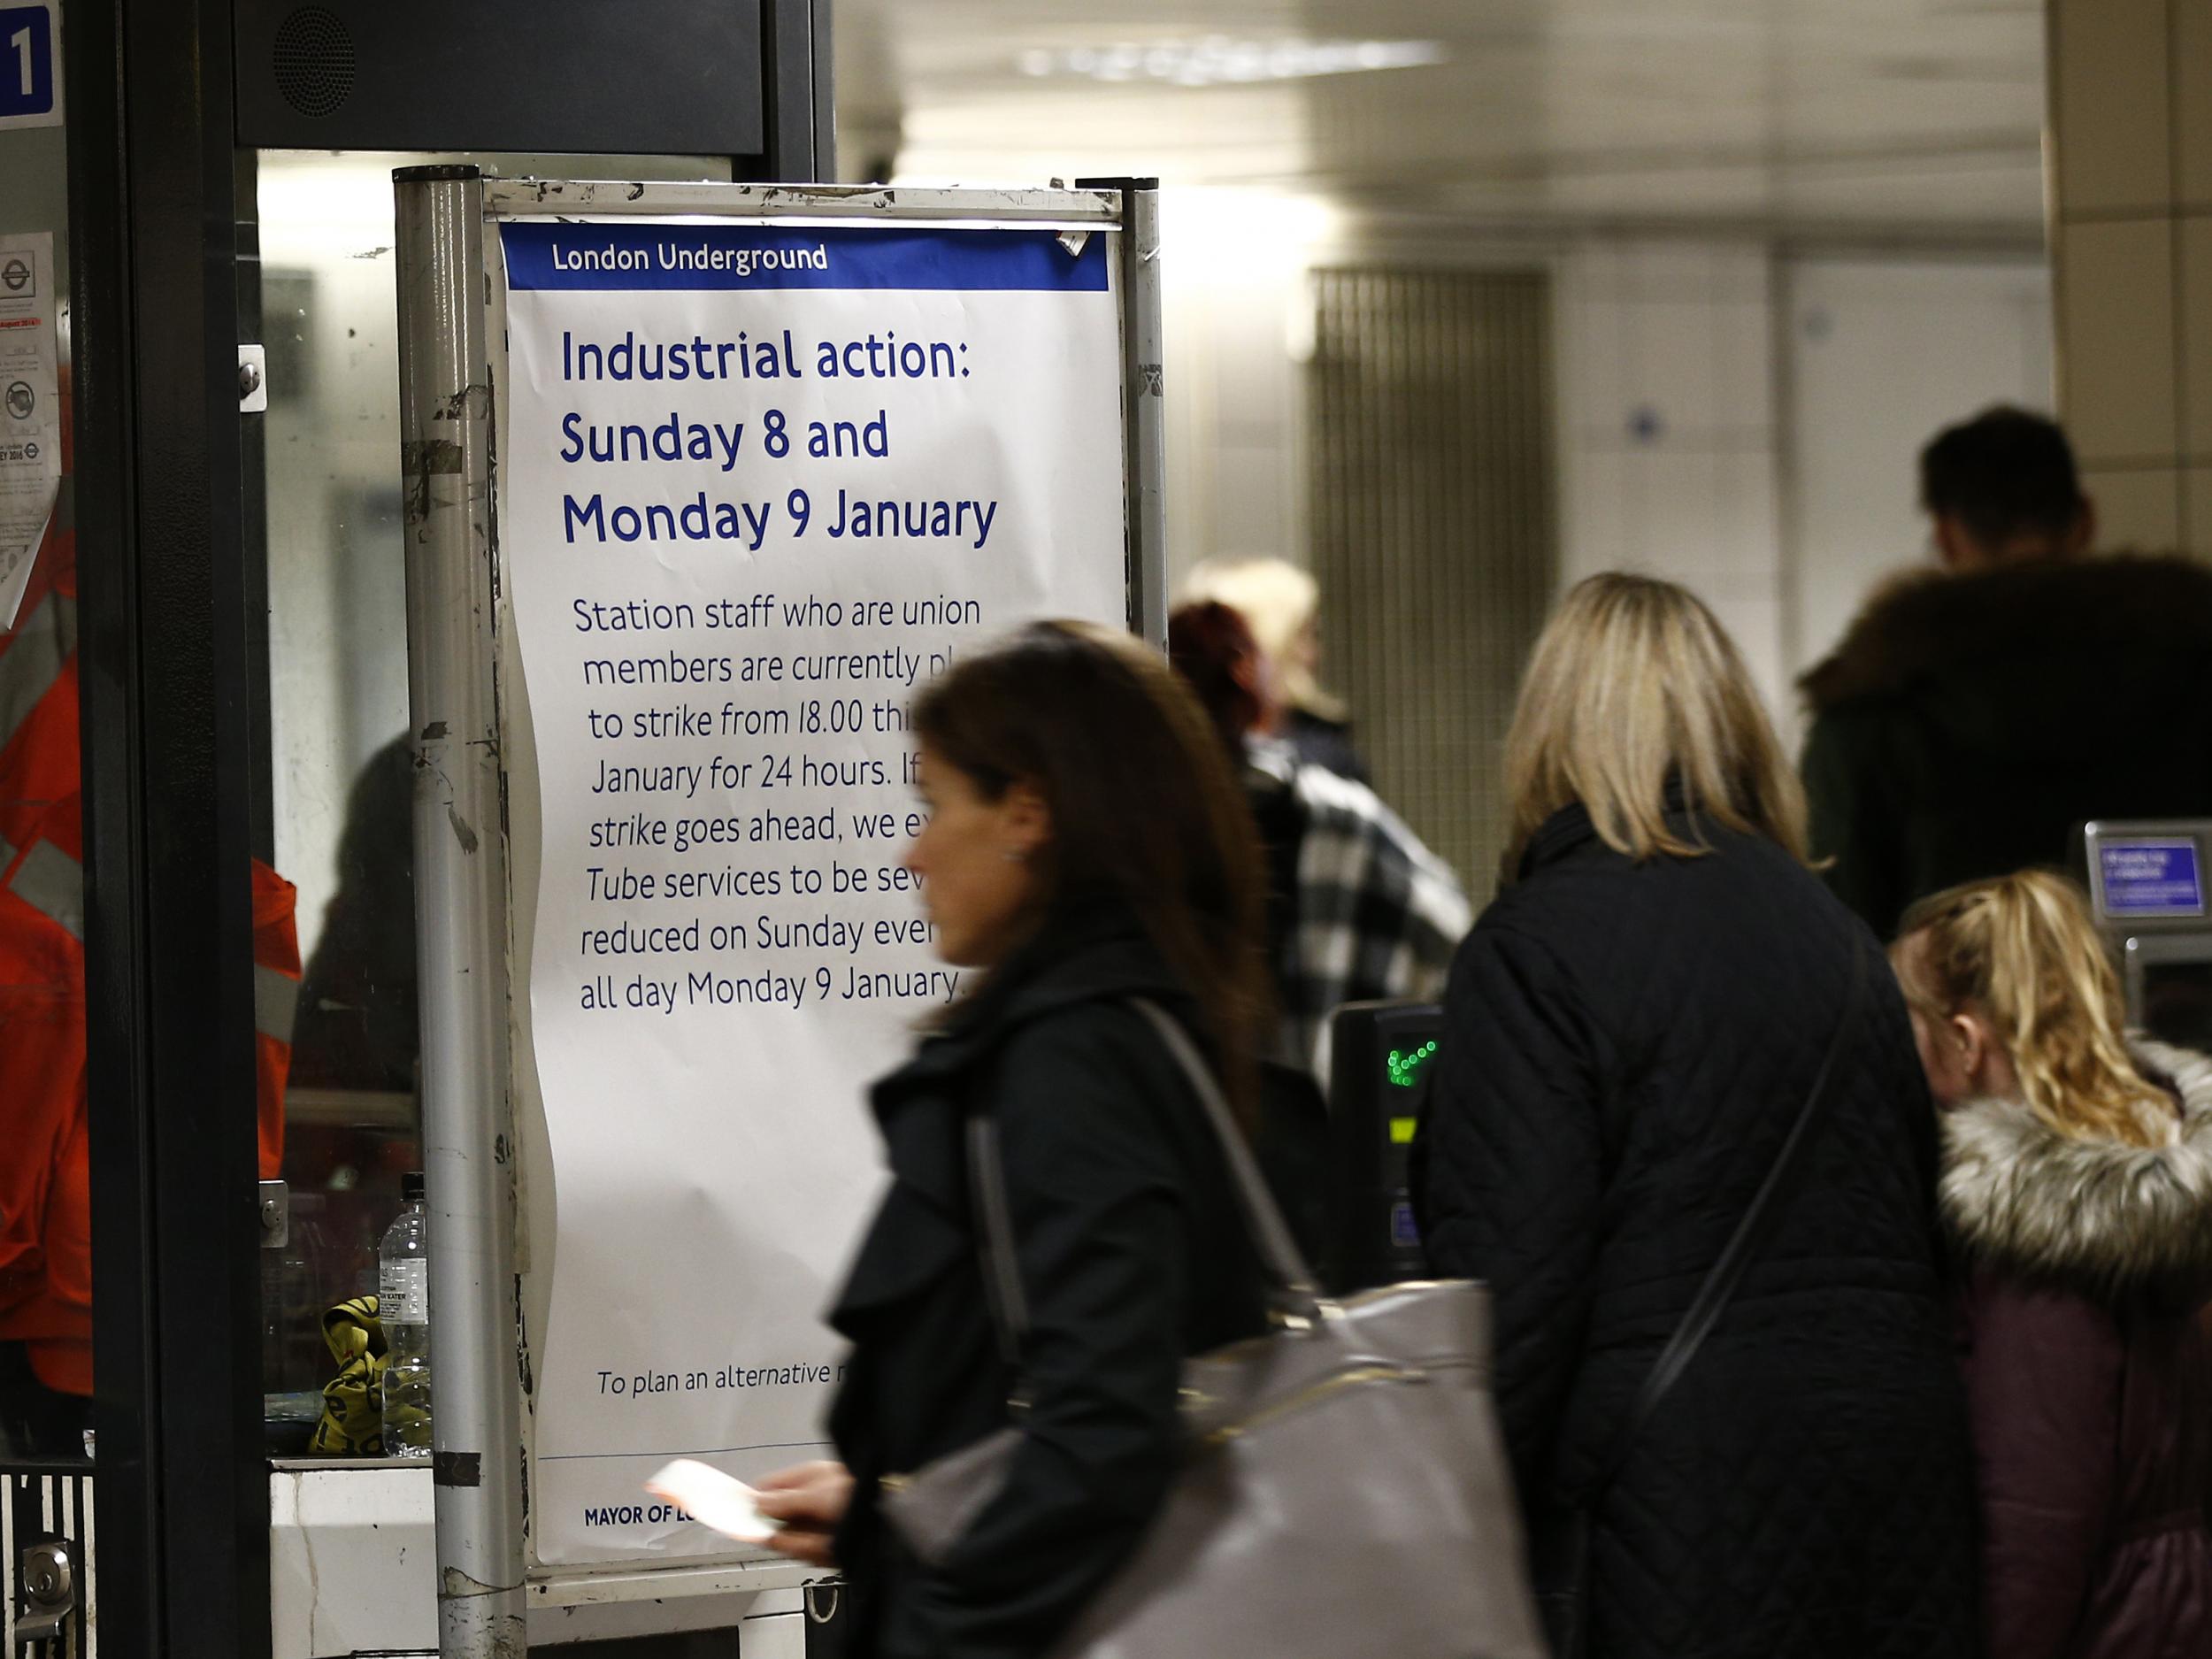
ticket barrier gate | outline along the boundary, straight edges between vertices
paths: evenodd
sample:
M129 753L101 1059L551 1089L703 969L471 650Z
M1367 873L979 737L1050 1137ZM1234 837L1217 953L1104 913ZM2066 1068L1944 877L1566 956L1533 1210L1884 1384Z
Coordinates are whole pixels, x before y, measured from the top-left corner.
M2165 1042L2200 1050L2212 1049L2212 905L2207 904L2206 854L2212 842L2212 819L2144 821L2099 820L2086 825L2083 833L2086 879L2095 919L2111 944L2123 971L2128 1025Z
M1434 1002L1372 1002L1344 1005L1333 1018L1329 1101L1334 1161L1333 1235L1325 1273L1340 1294L1428 1275L1409 1188L1408 1160L1438 1047L1443 1011Z

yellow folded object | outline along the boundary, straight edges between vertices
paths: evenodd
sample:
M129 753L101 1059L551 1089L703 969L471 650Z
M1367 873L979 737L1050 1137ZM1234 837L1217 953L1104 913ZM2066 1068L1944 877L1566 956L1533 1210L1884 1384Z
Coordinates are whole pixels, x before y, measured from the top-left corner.
M308 1446L314 1455L373 1457L384 1455L380 1380L388 1356L387 1342L379 1317L376 1295L351 1297L326 1311L321 1323L326 1342L341 1370L323 1389L324 1410Z

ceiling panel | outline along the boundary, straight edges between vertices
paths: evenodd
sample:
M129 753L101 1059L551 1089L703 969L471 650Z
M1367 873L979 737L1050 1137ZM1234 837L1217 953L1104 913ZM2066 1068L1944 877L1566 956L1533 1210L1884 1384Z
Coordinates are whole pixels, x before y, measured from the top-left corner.
M2037 0L1233 0L1041 5L1035 0L840 0L839 101L848 167L893 165L906 178L1022 179L1091 173L1156 173L1178 182L1319 190L1415 212L1532 221L1620 219L1968 231L2024 240L2040 234L2044 26ZM1426 41L1445 53L1436 65L1253 85L1195 87L1025 74L1030 55L1209 40L1240 42Z

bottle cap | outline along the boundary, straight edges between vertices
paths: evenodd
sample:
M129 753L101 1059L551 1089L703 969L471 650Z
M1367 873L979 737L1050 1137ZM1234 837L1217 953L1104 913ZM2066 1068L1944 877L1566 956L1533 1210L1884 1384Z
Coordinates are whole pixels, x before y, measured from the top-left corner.
M411 1171L403 1174L401 1181L401 1191L403 1202L414 1202L423 1201L426 1195L425 1175L420 1171Z

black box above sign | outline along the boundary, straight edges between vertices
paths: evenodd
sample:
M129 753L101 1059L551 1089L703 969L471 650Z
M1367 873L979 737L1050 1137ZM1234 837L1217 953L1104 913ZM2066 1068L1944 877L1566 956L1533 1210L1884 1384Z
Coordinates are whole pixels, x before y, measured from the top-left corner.
M762 0L332 0L307 5L288 0L234 0L236 142L248 148L420 150L481 150L758 156L767 149Z

